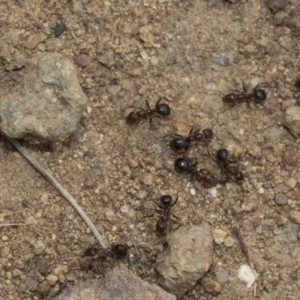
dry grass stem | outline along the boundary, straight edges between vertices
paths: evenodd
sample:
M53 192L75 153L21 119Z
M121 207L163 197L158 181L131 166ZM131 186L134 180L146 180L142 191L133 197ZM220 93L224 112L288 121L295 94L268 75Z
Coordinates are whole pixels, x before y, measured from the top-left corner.
M105 242L103 238L98 231L95 226L90 219L85 213L74 198L69 194L67 190L65 190L43 166L35 160L25 148L21 146L21 144L16 140L7 136L6 137L16 148L29 162L32 166L40 172L58 191L62 194L64 198L68 200L69 202L83 219L91 230L98 241L102 247L106 248L107 247Z

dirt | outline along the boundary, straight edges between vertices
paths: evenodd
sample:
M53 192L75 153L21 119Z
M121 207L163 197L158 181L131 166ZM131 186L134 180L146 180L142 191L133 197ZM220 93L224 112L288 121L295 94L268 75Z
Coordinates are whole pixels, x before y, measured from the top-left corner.
M109 243L116 242L127 243L130 253L128 263L134 273L151 283L157 282L157 274L153 266L162 244L153 231L159 215L152 210L157 208L155 202L165 193L180 198L173 211L180 219L179 225L209 223L213 228L222 230L235 239L234 245L214 245L213 264L207 276L185 295L182 299L253 299L254 291L237 279L237 270L246 260L232 231L233 226L238 226L258 274L256 293L257 299L299 299L299 263L300 259L299 234L299 169L297 161L299 144L282 125L284 112L283 107L297 104L299 96L294 86L294 80L299 74L299 24L295 21L297 0L291 0L285 8L274 15L261 1L243 1L233 4L223 0L211 7L204 1L101 1L10 1L0 2L1 41L0 58L0 97L17 85L27 59L42 51L56 51L75 61L81 85L88 98L87 112L78 131L55 152L47 145L34 145L26 141L20 141L77 200ZM75 285L78 280L102 276L80 270L78 262L83 250L96 242L89 229L69 204L2 136L0 140L0 201L1 223L26 223L31 225L1 227L0 256L0 299L41 299L45 294L50 300L62 287ZM176 174L173 163L177 156L168 146L169 138L162 138L169 133L189 134L190 126L201 129L212 128L215 136L208 149L212 155L220 148L226 147L245 175L244 183L219 184L215 190L207 190L187 175ZM153 127L146 121L130 128L124 121L130 106L146 107L145 98L153 108L159 97L167 98L172 111L170 118L153 118ZM268 98L263 105L242 103L230 109L224 108L221 99L222 95L241 88L243 83L250 93L258 83L263 83ZM186 156L216 174L221 171L201 144L192 144ZM219 295L209 294L204 287L210 280L222 286ZM53 38L52 29L58 24L65 24L67 29L57 38ZM129 213L122 213L121 208L127 204L131 209ZM285 21L291 14L293 23L286 27ZM108 268L117 262L110 260L102 268Z

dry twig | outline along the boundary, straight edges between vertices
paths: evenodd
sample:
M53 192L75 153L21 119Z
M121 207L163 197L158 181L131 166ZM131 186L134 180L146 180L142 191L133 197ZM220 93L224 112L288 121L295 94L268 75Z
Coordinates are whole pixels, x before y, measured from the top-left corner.
M68 200L69 202L84 220L93 233L96 238L102 247L105 248L107 247L105 242L104 240L90 219L85 213L74 198L68 193L68 191L63 188L46 169L31 156L24 147L22 147L20 143L16 140L7 136L6 137L16 148L29 162L32 166L40 172L58 191L62 194L64 198Z

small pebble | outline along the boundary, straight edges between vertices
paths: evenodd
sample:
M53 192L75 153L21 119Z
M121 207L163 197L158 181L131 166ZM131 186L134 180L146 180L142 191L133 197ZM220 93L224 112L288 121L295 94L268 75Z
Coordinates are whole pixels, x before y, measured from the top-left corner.
M224 231L220 229L213 229L212 234L214 242L219 245L223 244L225 240L225 238L227 235L228 234Z
M57 24L53 29L53 34L55 38L59 37L66 29L66 26L63 24Z
M276 13L278 10L282 9L288 4L288 0L269 0L266 2L268 7L272 13Z
M290 214L290 220L295 223L300 224L300 211L291 211Z
M229 280L229 271L225 269L221 269L218 271L217 269L216 274L218 281L222 283L230 281Z
M47 276L46 279L49 285L54 286L58 280L58 277L55 275L51 274Z
M261 219L257 217L258 218L254 218L252 221L252 223L255 228L259 226L261 223Z
M153 184L153 178L151 174L146 172L145 173L141 173L139 177L139 180L144 184L150 186Z
M44 243L41 241L37 241L34 245L34 253L35 255L39 255L44 251L45 247Z
M293 150L286 150L283 154L282 162L286 170L293 170L298 164L298 152Z
M211 187L208 191L208 192L211 196L215 198L216 196L217 198L217 190L214 186L212 189Z
M29 36L29 37L25 43L24 46L26 48L32 50L36 48L38 44L46 40L47 39L47 35L45 33L41 32L36 32Z
M73 272L70 272L66 274L66 280L70 282L72 282L76 280L76 278Z
M50 285L48 283L44 282L40 283L38 287L38 291L39 295L43 298L47 296L49 293L51 289Z
M38 282L34 277L30 276L28 276L27 278L26 276L25 283L30 290L31 291L36 291L38 287Z
M81 54L80 54L75 58L75 62L81 67L83 67L83 68L88 66L91 62L91 58L87 55L83 53Z
M287 224L288 219L284 217L279 215L280 216L276 216L275 219L276 223L278 226L282 226L286 224Z
M256 280L257 276L257 274L253 271L251 267L247 265L241 265L239 269L238 270L238 279L246 283L247 283L247 287L250 288Z
M144 51L140 51L142 52L140 53L142 58L146 60L150 60L150 56Z
M12 277L14 278L19 277L22 273L22 271L18 269L14 269L12 272Z
M208 293L215 294L219 293L221 291L221 287L219 283L215 281L209 281L211 282L204 283L204 288Z
M287 204L287 198L284 194L280 193L277 193L275 196L275 202L279 205L283 205Z
M27 289L27 285L25 283L21 283L18 287L17 291L20 293L24 293Z
M159 62L158 58L156 56L152 56L150 60L150 64L153 66L157 66Z
M229 58L224 56L219 56L221 57L214 58L213 61L214 62L221 66L229 66Z
M297 180L294 178L289 178L286 183L290 188L295 188L295 187L297 184Z
M141 199L145 199L148 195L148 192L144 191L145 190L141 190L139 191L138 191L136 195L138 199L143 200Z
M230 236L228 236L225 238L224 245L227 247L233 247L234 243L234 239Z
M197 195L196 194L196 190L193 188L190 189L190 194L193 196Z

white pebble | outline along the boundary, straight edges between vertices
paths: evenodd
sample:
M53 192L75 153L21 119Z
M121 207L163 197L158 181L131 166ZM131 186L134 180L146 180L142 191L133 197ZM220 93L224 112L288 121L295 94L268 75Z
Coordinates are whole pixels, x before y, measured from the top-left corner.
M193 188L190 189L190 194L194 196L195 194L196 196L196 190Z
M148 60L150 60L150 56L144 51L141 51L140 54L141 55L143 59Z
M121 212L124 213L128 213L130 209L131 208L127 205L125 205L121 207Z
M239 269L238 270L238 279L246 283L249 289L256 280L257 276L257 274L250 266L246 265L241 265Z
M204 88L207 90L211 90L211 89L213 85L213 83L212 82L208 82L204 84Z
M264 194L264 188L260 187L262 188L259 188L259 192L258 190L259 194Z
M211 187L213 188L208 189L209 194L213 197L217 197L217 189L215 187Z

